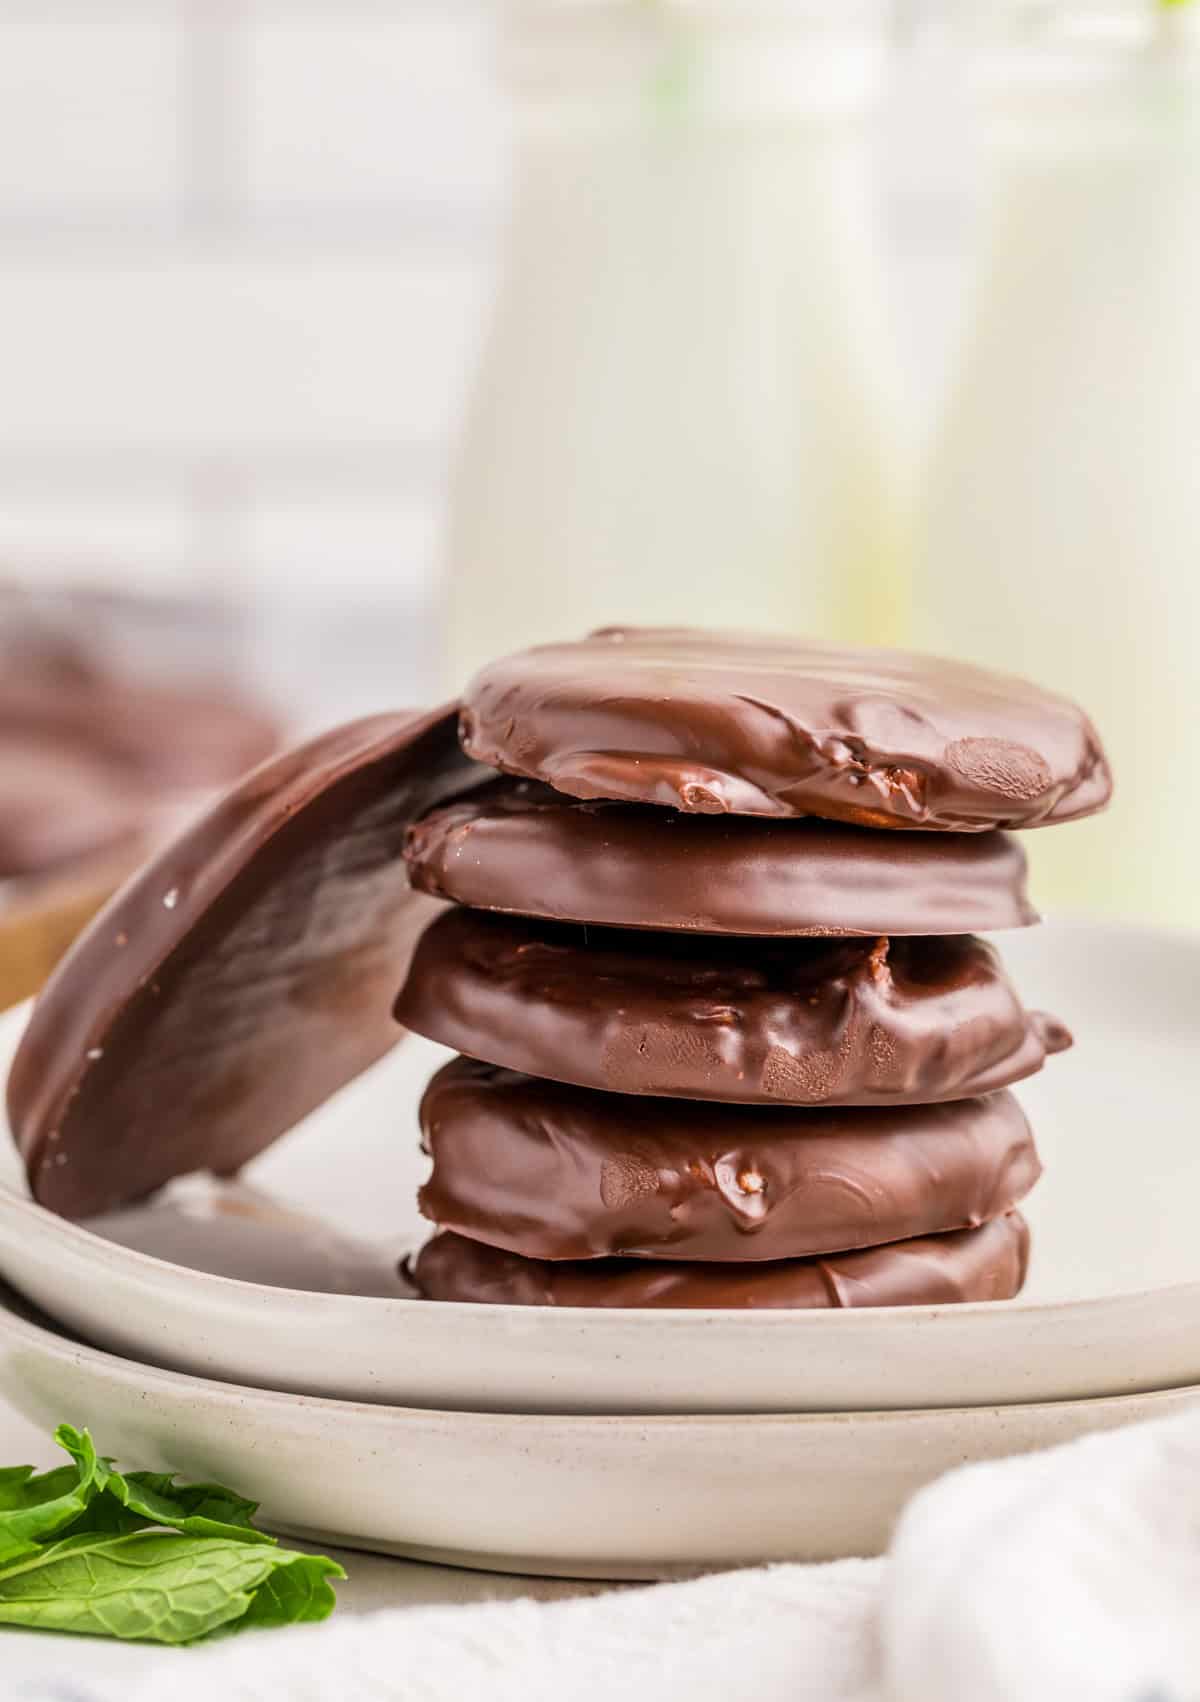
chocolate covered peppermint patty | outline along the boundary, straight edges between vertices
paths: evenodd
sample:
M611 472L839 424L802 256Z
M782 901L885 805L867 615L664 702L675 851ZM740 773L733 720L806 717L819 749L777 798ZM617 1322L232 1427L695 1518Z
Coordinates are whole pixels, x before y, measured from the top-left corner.
M784 821L742 815L691 815L655 806L571 799L536 782L499 779L432 813L410 829L405 852L415 886L461 904L525 916L647 929L745 935L920 935L983 932L1029 925L1038 919L1025 894L1026 855L1014 835L914 832L898 837L814 817Z
M433 1300L529 1306L770 1310L933 1305L1009 1299L1021 1290L1028 1262L1029 1234L1023 1218L1016 1211L980 1227L817 1259L799 1259L766 1264L669 1263L627 1259L557 1262L529 1259L447 1232L433 1236L413 1261L410 1272L422 1294Z
M1047 1054L1068 1047L1071 1036L1052 1016L1024 1010L992 947L974 936L886 940L805 939L782 942L750 941L552 925L457 908L439 916L421 937L395 1011L402 1024L472 1057L525 1073L624 1094L706 1099L744 1104L853 1105L927 1104L990 1092L1039 1070Z
M0 727L0 880L48 874L90 858L112 855L124 848L131 854L145 835L149 804L144 789L85 748L62 743L49 735L15 734Z
M409 886L400 848L410 820L479 777L458 749L453 712L375 716L329 733L261 765L141 871L104 910L55 972L39 1000L9 1076L8 1113L36 1200L66 1216L85 1217L143 1197L171 1178L195 1169L233 1172L373 1062L401 1038L389 1012L417 933L436 906Z
M780 817L810 814L875 827L974 831L1066 821L1102 809L1112 791L1108 767L1096 732L1079 707L1026 681L946 659L890 650L857 650L790 639L692 629L605 629L583 641L536 648L492 663L472 680L463 696L462 735L468 754L500 770L540 780L572 796L660 804L695 813L743 813Z
M421 1211L435 1224L527 1257L572 1260L622 1255L671 1260L766 1261L829 1253L977 1225L1009 1210L1029 1191L1041 1171L1030 1130L1016 1099L1007 1092L935 1106L828 1110L739 1107L705 1102L623 1097L554 1083L460 1057L432 1078L419 1113L433 1173L420 1194Z

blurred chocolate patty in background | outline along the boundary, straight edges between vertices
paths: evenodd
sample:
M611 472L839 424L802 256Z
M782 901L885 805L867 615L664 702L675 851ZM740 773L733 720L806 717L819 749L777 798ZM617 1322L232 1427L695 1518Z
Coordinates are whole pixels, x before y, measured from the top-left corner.
M279 743L278 719L238 682L229 622L219 607L80 591L33 595L15 585L0 587L0 1009L34 993L68 944L165 830L173 828L190 807L265 758Z

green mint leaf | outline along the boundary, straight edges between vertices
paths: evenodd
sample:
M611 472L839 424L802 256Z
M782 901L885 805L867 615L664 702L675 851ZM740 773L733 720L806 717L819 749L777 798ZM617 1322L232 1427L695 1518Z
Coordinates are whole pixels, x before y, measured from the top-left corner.
M98 1455L89 1433L63 1424L54 1435L72 1463L39 1475L27 1466L0 1469L0 1624L163 1643L184 1643L245 1628L263 1628L325 1619L336 1604L330 1579L344 1577L341 1568L327 1558L278 1549L275 1539L253 1528L257 1505L218 1483L178 1484L173 1474L118 1471L112 1460Z
M68 1535L88 1531L127 1532L151 1526L169 1527L191 1535L223 1537L255 1543L273 1543L275 1539L255 1529L251 1522L258 1505L217 1484L177 1485L173 1474L139 1473L121 1474L108 1459L102 1461L97 1493L69 1530ZM89 1456L95 1456L90 1435L63 1424L55 1433L55 1441L69 1453L82 1474Z
M291 1564L280 1565L269 1574L256 1592L244 1617L231 1630L276 1628L292 1624L320 1622L334 1611L336 1597L330 1579L345 1577L342 1568L325 1557L294 1553Z
M38 1475L29 1467L10 1468L0 1473L0 1567L7 1566L30 1552L37 1544L59 1534L84 1515L107 1479L108 1463L98 1457L89 1434L74 1435L73 1464Z
M169 1644L189 1643L222 1631L317 1621L328 1616L335 1603L329 1579L344 1577L341 1567L324 1557L305 1555L243 1540L144 1531L116 1536L92 1533L73 1536L49 1545L0 1572L0 1624Z
M141 1516L154 1524L173 1527L188 1534L217 1536L254 1543L274 1543L276 1539L256 1529L251 1522L259 1504L244 1498L222 1485L207 1483L176 1485L173 1474L130 1473L114 1481L114 1475L110 1475L107 1489L130 1513Z

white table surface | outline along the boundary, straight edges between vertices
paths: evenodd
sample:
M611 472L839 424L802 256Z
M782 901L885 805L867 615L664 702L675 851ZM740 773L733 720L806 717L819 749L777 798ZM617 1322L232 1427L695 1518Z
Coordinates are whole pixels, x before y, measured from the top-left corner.
M325 1550L345 1567L348 1578L338 1586L339 1615L407 1605L452 1604L533 1596L543 1599L598 1593L610 1587L603 1584L512 1577L409 1562L332 1548ZM0 1628L0 1695L18 1697L25 1681L70 1677L74 1663L85 1663L88 1673L117 1673L134 1670L149 1659L162 1658L158 1648ZM0 1400L0 1465L33 1464L39 1467L61 1464L62 1457L50 1442ZM288 1537L289 1546L303 1547ZM137 1461L122 1462L136 1469Z

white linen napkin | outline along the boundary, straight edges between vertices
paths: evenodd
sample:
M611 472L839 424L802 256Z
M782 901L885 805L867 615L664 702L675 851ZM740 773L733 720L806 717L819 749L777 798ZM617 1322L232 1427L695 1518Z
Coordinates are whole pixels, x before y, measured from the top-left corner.
M21 1694L45 1702L268 1702L607 1702L644 1695L656 1702L1083 1702L1200 1702L1200 1409L1184 1415L1083 1439L1045 1453L961 1468L913 1499L885 1559L814 1566L777 1566L557 1603L520 1602L386 1611L321 1627L271 1633L157 1658L133 1680L81 1679L75 1662L69 1686L44 1683Z

